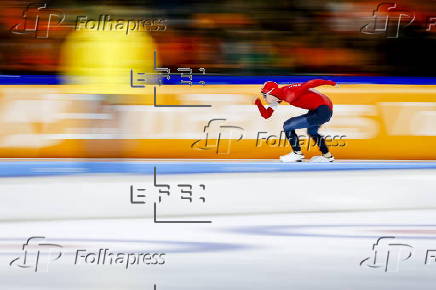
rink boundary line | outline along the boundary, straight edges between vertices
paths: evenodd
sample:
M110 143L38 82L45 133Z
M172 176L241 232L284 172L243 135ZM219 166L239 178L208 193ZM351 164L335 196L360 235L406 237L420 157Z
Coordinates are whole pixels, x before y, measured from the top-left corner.
M196 214L167 214L160 216L163 218L198 218L223 217L221 218L230 217L256 216L287 215L318 214L334 214L353 213L384 212L393 212L426 211L435 211L436 207L416 207L414 208L384 208L362 209L342 209L308 210L300 210L271 212L267 211L263 212L224 213L215 212ZM43 218L16 219L12 218L0 219L0 225L6 223L35 223L65 222L98 221L125 220L133 220L150 221L150 224L153 223L153 218L146 215L134 215L130 216L104 216L100 217L90 216L77 217Z
M237 161L212 162L172 161L107 161L5 161L0 163L0 177L52 176L57 175L98 174L117 174L152 175L156 166L158 174L186 174L241 173L287 172L330 171L373 170L436 169L436 161L430 162L351 162L317 163L304 162L300 163L284 163L267 161L263 162L253 162L249 161L245 162Z
M283 225L271 225L249 226L241 227L230 230L230 232L254 236L286 237L305 237L328 238L359 239L377 239L381 237L381 235L365 235L361 234L357 235L353 235L316 232L317 229L333 228L337 229L342 228L381 228L402 228L419 227L423 228L428 227L436 227L436 224L357 224L315 224ZM420 240L436 240L436 236L422 235L421 236L411 235L386 233L384 236L388 236L401 239Z
M201 76L201 80L206 82L206 85L260 85L268 81L275 81L281 84L285 84L303 82L313 79L327 79L344 84L368 84L391 85L436 85L436 77L410 77L374 76L351 76L329 75L295 75L285 76L281 75L263 76L247 76L217 75L207 74ZM51 75L0 75L0 85L61 85L66 82L65 76ZM164 85L180 85L181 77L175 75L170 79L162 79Z

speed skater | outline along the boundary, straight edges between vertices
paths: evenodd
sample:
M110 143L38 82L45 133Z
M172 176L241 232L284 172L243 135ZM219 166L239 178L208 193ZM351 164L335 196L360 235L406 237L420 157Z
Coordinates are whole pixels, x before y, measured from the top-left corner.
M260 91L268 105L265 109L261 101L258 97L255 102L263 118L268 119L280 103L284 101L295 107L309 110L307 113L297 117L293 117L284 122L283 128L286 136L291 146L293 152L279 157L282 162L300 162L304 159L298 137L295 131L297 129L307 128L307 133L315 141L323 155L311 158L311 162L333 162L334 158L329 151L324 139L318 132L320 127L331 119L333 112L333 105L331 100L325 95L315 90L317 86L328 85L334 86L337 84L333 81L319 79L315 79L302 83L298 83L284 86L280 88L277 83L270 81L266 82Z

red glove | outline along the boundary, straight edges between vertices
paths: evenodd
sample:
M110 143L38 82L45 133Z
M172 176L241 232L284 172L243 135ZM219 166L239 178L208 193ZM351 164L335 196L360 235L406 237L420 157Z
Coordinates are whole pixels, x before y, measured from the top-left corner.
M264 106L263 106L260 99L256 99L255 103L257 106L262 117L266 119L267 119L272 116L273 110L270 106L267 110Z

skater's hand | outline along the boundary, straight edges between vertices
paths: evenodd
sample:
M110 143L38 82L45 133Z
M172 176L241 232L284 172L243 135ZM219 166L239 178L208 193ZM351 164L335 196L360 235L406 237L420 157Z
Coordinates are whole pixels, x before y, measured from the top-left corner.
M267 119L271 117L273 113L273 110L270 106L269 108L264 110L265 111L261 111L261 116L266 119Z
M262 104L260 98L256 99L255 103L257 106L262 117L266 119L267 119L272 116L273 110L271 107L269 107L266 109Z
M255 105L260 106L262 105L262 103L260 99L258 97L255 101Z

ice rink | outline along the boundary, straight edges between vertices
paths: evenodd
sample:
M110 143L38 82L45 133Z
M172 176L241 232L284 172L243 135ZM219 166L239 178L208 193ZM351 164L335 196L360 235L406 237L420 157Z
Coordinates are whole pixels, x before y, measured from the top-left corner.
M131 161L123 164L57 163L52 161L19 163L12 161L0 166L0 172L16 172L0 178L0 191L2 195L0 233L0 284L3 289L154 289L217 289L434 289L436 265L436 162L338 162L334 164L299 164L285 165L270 161L189 163ZM157 253L156 265L147 265L138 253ZM121 257L117 262L107 255L99 255L105 251Z

